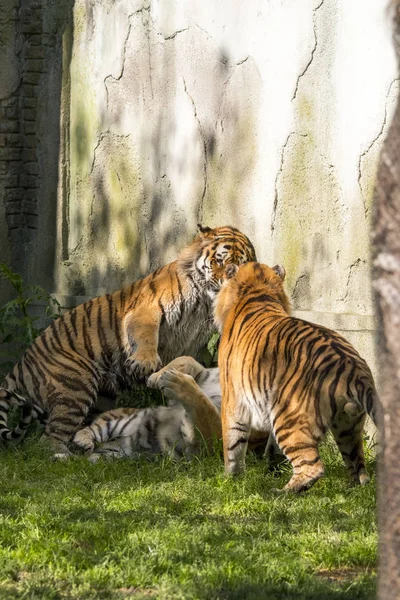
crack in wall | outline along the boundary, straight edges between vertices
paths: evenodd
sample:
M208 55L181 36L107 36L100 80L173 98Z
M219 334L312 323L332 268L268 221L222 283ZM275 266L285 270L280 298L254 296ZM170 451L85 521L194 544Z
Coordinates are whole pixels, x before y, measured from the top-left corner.
M345 286L345 293L341 298L340 296L339 301L341 301L346 302L348 298L349 294L349 287L351 279L353 274L353 270L357 268L360 264L365 264L366 262L364 259L358 258L350 264L348 268L348 273L347 280Z
M391 95L393 86L399 83L400 79L396 77L390 84L386 95L385 102L384 118L383 119L382 125L378 133L370 143L364 152L360 155L358 163L358 184L360 191L362 201L364 210L364 215L367 220L370 210L367 204L367 202L361 181L362 177L362 164L366 157L375 145L375 144L380 143L380 140L384 134L387 124L388 110L388 106L389 98Z
M297 135L301 137L307 137L307 134L304 134L293 131L288 134L288 135L282 147L280 165L275 180L275 184L274 188L275 192L274 197L274 202L272 211L271 228L271 234L273 235L275 229L278 205L279 200L278 183L280 177L283 171L284 157L286 148L292 136ZM322 0L313 10L313 25L314 45L311 51L310 57L305 67L298 77L296 83L295 89L291 101L292 102L296 100L300 82L308 71L314 59L314 56L318 46L318 42L316 22L316 14L323 5L326 0Z
M301 79L305 76L313 61L315 53L317 49L318 43L316 21L316 15L317 11L321 8L325 0L322 0L318 6L313 10L313 25L314 43L309 60L306 65L302 72L297 79L294 93L291 99L293 101L295 100L297 95L300 82Z
M164 41L168 41L173 39L178 35L182 33L187 32L190 30L190 27L186 27L188 28L185 28L178 30L167 36L165 36L161 33L156 34L159 35L161 35L163 37Z
M132 25L132 21L133 17L137 15L142 13L146 10L143 6L142 8L128 15L128 29L124 40L123 47L121 67L119 75L115 76L112 74L107 75L104 79L104 84L106 92L106 107L108 111L109 95L107 81L112 78L115 81L120 81L124 74L128 41L131 33Z
M193 98L187 89L185 78L182 76L183 83L184 87L184 91L189 98L193 107L194 115L198 128L203 145L204 157L203 164L204 184L202 193L201 198L199 203L197 221L201 223L203 216L203 211L204 199L206 194L208 182L207 160L208 158L207 145L203 130L197 113L197 109Z
M275 185L274 187L275 191L273 208L272 212L271 227L271 234L274 233L277 214L278 202L278 194L279 196L278 187L278 181L283 171L284 159L285 151L290 140L294 136L302 137L306 138L308 135L293 131L288 134L285 142L282 147L280 164L275 180Z

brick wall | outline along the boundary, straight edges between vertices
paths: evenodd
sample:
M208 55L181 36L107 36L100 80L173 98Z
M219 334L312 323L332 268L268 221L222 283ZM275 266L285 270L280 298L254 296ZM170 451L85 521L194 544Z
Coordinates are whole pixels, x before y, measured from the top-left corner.
M43 15L45 0L22 0L18 8L13 9L12 18L15 22L17 51L19 59L20 85L11 96L0 101L0 176L3 180L6 218L9 231L18 230L23 239L29 240L38 225L38 193L40 182L40 141L36 132L36 121L38 109L39 85L45 69L45 57L46 49L55 45L55 36L45 30Z

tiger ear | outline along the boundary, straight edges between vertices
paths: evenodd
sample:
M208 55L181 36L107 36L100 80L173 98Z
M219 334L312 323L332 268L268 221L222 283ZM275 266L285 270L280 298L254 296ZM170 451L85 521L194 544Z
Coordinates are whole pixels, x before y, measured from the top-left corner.
M239 266L233 263L230 263L226 266L225 271L225 279L230 279L234 277L237 273L239 268Z
M286 275L286 271L284 267L281 265L278 264L273 267L272 268L273 271L284 281Z
M206 226L202 226L201 224L197 224L198 229L201 235L202 233L204 237L209 237L213 232L214 231L210 228Z

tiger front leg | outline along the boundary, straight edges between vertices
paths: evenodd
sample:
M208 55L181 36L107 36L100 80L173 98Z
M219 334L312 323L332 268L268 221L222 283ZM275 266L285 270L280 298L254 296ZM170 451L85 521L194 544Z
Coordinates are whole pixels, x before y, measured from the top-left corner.
M147 386L153 388L162 388L162 383L161 381L163 373L167 371L174 370L184 374L190 375L193 379L197 379L200 374L207 370L193 358L188 356L182 356L173 360L164 367L149 377L147 381Z
M156 371L163 365L158 352L159 326L161 316L158 311L153 312L151 306L148 309L136 310L132 312L125 317L123 325L124 341L128 357L126 363L128 373L138 381L143 381L152 373Z
M243 472L245 468L245 458L251 430L249 420L246 416L245 412L236 399L229 397L223 397L222 404L222 425L223 447L225 470L227 474L237 475Z

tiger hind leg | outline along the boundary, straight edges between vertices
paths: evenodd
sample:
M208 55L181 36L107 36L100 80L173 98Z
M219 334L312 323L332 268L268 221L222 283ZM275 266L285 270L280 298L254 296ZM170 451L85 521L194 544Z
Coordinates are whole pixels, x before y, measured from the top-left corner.
M96 399L96 392L85 392L81 391L72 393L68 388L62 389L59 388L48 395L48 417L45 432L49 438L51 446L54 452L53 459L63 459L71 455L68 445L76 431L82 426L89 411L94 404Z
M354 485L364 485L368 483L370 479L366 469L363 445L363 433L366 414L363 412L353 417L343 412L336 416L332 423L331 430L344 462L349 472L351 480Z
M237 475L243 472L245 468L245 459L250 433L250 425L248 416L244 414L243 408L239 404L232 401L229 398L222 403L222 425L223 447L225 470L227 474Z
M274 423L275 438L280 449L291 463L293 470L293 474L290 480L284 488L284 491L299 492L307 490L314 485L314 483L324 475L324 466L320 457L318 449L319 438L312 434L307 426L300 429L290 428L286 428L284 422L278 428Z

